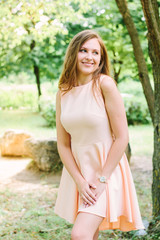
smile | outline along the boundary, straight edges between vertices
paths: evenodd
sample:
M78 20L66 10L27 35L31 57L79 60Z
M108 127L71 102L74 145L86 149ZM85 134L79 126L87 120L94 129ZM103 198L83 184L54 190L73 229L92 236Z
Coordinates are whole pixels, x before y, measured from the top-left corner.
M93 65L95 63L83 62L82 61L83 64L88 65Z

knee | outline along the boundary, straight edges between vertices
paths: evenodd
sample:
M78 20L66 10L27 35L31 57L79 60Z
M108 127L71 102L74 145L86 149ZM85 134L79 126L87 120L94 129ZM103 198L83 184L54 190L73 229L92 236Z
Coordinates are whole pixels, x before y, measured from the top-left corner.
M85 232L78 230L80 229L74 229L73 227L71 234L71 240L83 240L81 239L86 240L91 239L87 237L89 237Z
M82 239L81 236L80 231L79 233L78 229L74 229L73 227L71 234L71 240L78 240Z

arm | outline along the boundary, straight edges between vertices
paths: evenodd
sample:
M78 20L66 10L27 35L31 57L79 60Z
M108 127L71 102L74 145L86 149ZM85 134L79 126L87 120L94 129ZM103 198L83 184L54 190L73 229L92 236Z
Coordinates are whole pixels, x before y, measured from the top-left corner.
M94 194L91 190L90 187L94 188L94 185L87 183L87 182L82 175L77 165L72 153L71 148L71 141L70 134L67 132L66 131L62 125L60 120L61 110L61 105L60 100L61 102L60 95L60 91L58 91L56 97L56 119L57 139L57 145L59 154L64 165L71 176L75 182L78 188L80 195L84 201L90 205L95 203L96 199Z
M107 180L111 175L113 171L122 157L124 153L127 146L129 140L128 129L127 121L126 117L125 110L122 98L112 78L103 79L103 80L101 84L101 88L104 96L105 101L105 105L108 115L110 122L111 128L113 132L115 138L108 154L106 163L105 164L102 173L102 175L106 176Z
M109 178L119 162L123 155L129 140L128 131L127 121L123 102L122 98L113 79L108 77L104 77L101 83L101 88L103 95L106 109L110 123L111 128L113 132L115 138L112 144L109 152L107 158L106 162L102 170L101 175L106 177L106 181ZM97 187L94 191L95 193L98 198L105 188L105 184L104 183L100 183L98 179L96 179L96 183Z

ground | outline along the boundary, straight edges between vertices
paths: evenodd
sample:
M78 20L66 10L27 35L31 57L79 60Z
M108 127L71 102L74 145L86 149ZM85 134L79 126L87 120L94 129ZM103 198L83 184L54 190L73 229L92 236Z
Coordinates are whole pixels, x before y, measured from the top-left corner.
M47 175L40 171L33 170L29 169L27 169L27 167L31 161L31 159L29 158L13 158L1 157L0 162L0 189L3 189L5 186L13 191L25 191L25 192L29 191L41 190L45 188L45 189L51 185L52 185L54 190L55 192L59 184L60 178L60 173L58 174L49 173Z
M70 235L72 226L62 220L54 214L54 206L58 189L61 174L46 173L28 168L32 159L26 158L6 158L0 157L0 164L0 222L1 226L0 233L0 239L5 240L11 240L24 239L28 240L33 239L52 239L59 240L63 239L66 240L70 239ZM130 165L136 188L143 220L148 224L148 223L152 217L151 194L151 182L152 164L151 157L145 157L135 156L131 158L131 165ZM121 236L121 233L112 231L102 231L99 235L99 240L112 239L131 239L131 236Z
M42 172L34 171L36 170L26 169L29 164L31 160L30 158L18 158L1 157L0 160L0 188L7 187L13 190L18 191L27 191L28 188L30 190L29 191L37 189L45 188L49 185L53 185L58 186L60 179L60 174L61 173L57 174L50 173L46 175ZM145 178L147 173L147 175L151 172L152 168L152 162L150 157L143 157L137 156L139 157L132 157L131 161L131 165L130 165L133 176L133 178L137 171L138 172L141 173L141 177Z
M7 188L14 192L23 192L27 193L34 192L34 194L41 192L52 192L52 194L57 192L60 179L60 174L54 174L52 173L46 174L43 172L38 171L29 169L27 167L32 159L26 158L6 158L1 157L0 162L0 191ZM151 157L144 157L136 156L131 158L131 163L130 165L137 191L138 195L142 198L147 198L146 193L143 195L143 191L147 188L146 192L151 190L151 176L152 164ZM151 216L151 199L148 199L147 203L149 208L145 212L147 211L147 218ZM144 211L142 208L142 212Z

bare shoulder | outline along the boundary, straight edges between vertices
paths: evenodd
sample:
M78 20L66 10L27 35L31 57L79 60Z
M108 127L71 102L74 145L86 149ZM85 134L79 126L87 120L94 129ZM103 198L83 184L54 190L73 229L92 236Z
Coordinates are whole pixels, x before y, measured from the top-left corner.
M117 90L117 87L114 79L107 75L101 75L101 77L100 86L103 93L107 93L112 91Z
M61 91L59 89L56 94L56 101L60 101L61 97Z

